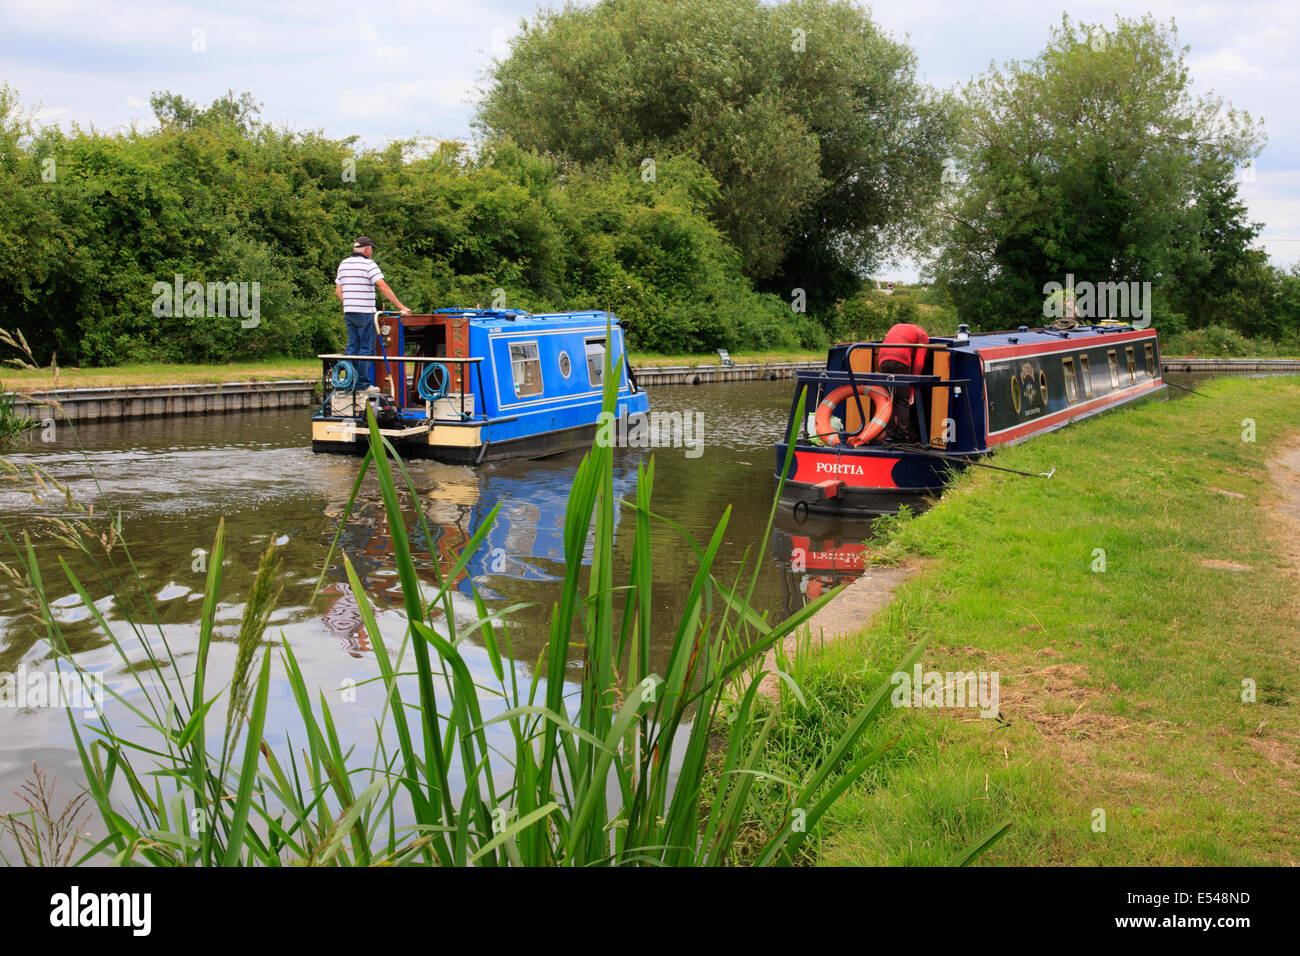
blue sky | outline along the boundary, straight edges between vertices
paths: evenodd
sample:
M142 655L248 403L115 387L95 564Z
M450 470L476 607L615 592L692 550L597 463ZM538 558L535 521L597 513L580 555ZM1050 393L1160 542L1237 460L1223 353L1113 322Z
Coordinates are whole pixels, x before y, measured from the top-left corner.
M39 121L107 128L151 125L150 92L164 88L205 104L230 89L252 92L263 105L263 119L297 129L321 129L329 136L360 135L368 144L405 137L468 138L476 90L493 56L504 56L519 24L540 6L533 0L489 0L485 3L385 2L358 3L230 0L220 3L134 0L0 0L0 80L12 86ZM1300 84L1300 4L1277 2L1107 2L1039 3L1011 0L959 3L952 0L890 0L867 5L877 23L916 50L922 77L935 86L950 87L1007 60L1033 58L1043 47L1063 11L1082 21L1109 23L1116 14L1176 19L1181 42L1188 46L1194 93L1213 92L1265 121L1269 142L1241 191L1253 219L1266 224L1260 242L1279 266L1300 260L1300 134L1295 103ZM910 278L915 270L903 263L894 277Z

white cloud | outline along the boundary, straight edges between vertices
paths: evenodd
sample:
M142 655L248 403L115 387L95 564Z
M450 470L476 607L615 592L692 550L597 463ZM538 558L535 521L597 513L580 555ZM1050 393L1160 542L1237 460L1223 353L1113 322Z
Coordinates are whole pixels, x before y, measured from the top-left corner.
M1225 48L1203 57L1191 58L1188 63L1189 69L1195 74L1236 74L1257 75L1262 73L1262 67L1249 61L1235 50Z

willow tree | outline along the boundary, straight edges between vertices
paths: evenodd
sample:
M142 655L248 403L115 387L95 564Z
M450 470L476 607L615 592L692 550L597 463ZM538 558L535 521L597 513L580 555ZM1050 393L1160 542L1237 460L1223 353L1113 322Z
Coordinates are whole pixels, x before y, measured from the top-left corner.
M706 166L721 188L710 213L738 248L746 273L776 289L798 285L823 302L914 238L923 213L937 195L950 125L943 103L917 81L914 53L881 31L855 3L803 0L767 5L754 0L606 0L589 8L574 6L543 12L526 24L507 57L492 68L477 122L487 133L508 135L522 145L574 163L622 162L632 174L654 174L648 162L671 153L689 154Z
M1041 317L1046 283L1067 281L1152 282L1157 301L1189 303L1215 293L1207 285L1234 273L1232 262L1243 259L1258 228L1245 221L1245 208L1236 195L1235 169L1258 153L1264 139L1259 123L1212 95L1195 96L1174 24L1160 25L1148 16L1140 20L1118 18L1112 28L1063 19L1044 51L1031 62L1012 62L970 82L961 93L961 127L947 169L935 236L934 276L947 286L964 320L980 325L1006 325Z

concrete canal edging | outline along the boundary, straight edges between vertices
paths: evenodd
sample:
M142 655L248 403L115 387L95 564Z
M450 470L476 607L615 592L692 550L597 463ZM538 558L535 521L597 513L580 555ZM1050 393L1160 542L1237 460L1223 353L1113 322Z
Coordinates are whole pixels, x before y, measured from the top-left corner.
M637 383L646 386L669 385L690 385L723 382L790 379L797 371L824 368L824 362L817 361L751 364L645 367L632 369Z
M1166 372L1288 372L1300 374L1300 359L1248 358L1223 358L1163 357L1161 361L1162 370Z
M867 568L862 575L850 583L797 630L783 640L782 653L787 660L794 660L803 641L808 649L818 650L829 644L861 632L868 626L874 616L891 602L897 589L920 569L916 566L887 566L875 565ZM761 668L768 672L760 682L759 693L773 700L779 697L780 680L776 672L779 662L777 651L774 647L765 657Z
M319 379L150 386L136 386L66 389L15 395L15 409L38 421L49 419L72 422L96 422L140 418L200 414L214 414L313 405Z
M15 409L39 421L49 418L73 422L86 422L180 415L223 413L308 406L315 402L319 379L288 379L262 382L238 382L172 385L64 389L15 395ZM632 369L639 386L690 385L730 382L791 379L798 371L823 368L823 363L810 361L719 365L644 367ZM1288 372L1300 374L1300 360L1261 358L1174 358L1162 359L1162 369L1167 372Z

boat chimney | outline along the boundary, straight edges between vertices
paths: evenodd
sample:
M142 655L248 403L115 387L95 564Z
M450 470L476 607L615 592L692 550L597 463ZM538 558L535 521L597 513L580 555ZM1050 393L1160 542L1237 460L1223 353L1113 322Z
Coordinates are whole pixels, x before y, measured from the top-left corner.
M955 338L959 342L968 342L970 338L969 326L965 323L963 323L958 326Z

